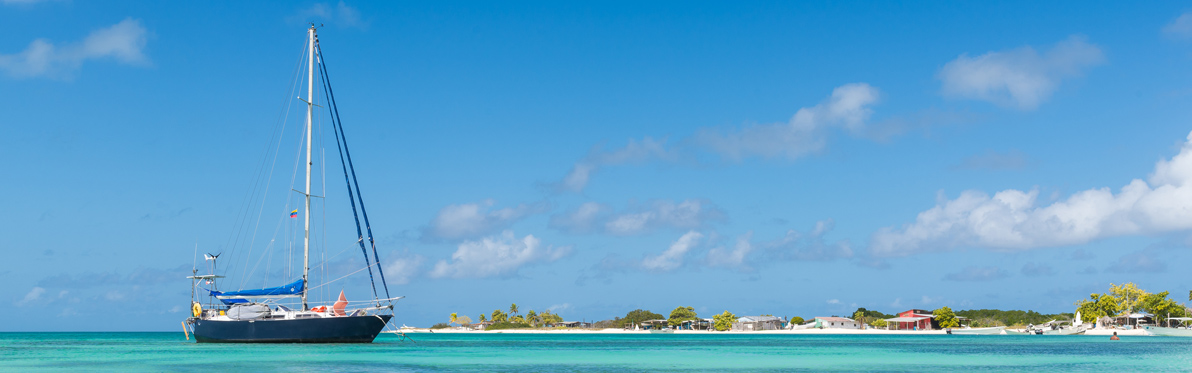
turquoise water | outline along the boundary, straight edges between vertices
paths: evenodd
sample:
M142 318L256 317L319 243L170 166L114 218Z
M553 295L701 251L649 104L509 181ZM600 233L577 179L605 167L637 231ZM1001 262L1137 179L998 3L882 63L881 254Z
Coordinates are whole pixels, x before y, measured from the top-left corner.
M0 333L0 371L59 370L85 371L274 372L382 371L410 372L441 371L772 371L1088 371L1192 371L1192 338L1162 337L1124 337L1118 342L1099 336L959 336L949 335L885 336L735 335L723 334L695 335L647 335L412 334L416 343L385 334L371 344L347 345L272 345L196 344L188 341L179 333Z

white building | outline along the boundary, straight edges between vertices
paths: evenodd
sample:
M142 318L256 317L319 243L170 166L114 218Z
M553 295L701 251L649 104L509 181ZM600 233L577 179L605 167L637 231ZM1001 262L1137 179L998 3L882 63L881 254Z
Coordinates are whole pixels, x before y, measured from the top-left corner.
M815 325L812 327L822 329L863 329L862 323L861 323L849 318L839 317L816 317L814 320Z
M732 326L732 330L739 331L775 330L781 329L786 322L780 318L773 316L745 316L739 318Z

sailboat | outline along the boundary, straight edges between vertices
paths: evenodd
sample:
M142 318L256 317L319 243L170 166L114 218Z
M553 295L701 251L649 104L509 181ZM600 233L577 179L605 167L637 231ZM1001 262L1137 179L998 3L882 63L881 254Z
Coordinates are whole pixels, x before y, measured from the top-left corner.
M192 316L184 322L184 330L198 342L248 343L255 342L278 343L371 343L393 318L394 302L403 297L390 297L379 259L353 165L330 85L314 24L307 31L306 55L307 75L305 134L305 189L297 192L304 196L305 212L301 278L285 285L256 289L220 291L216 282L225 277L216 273L215 262L219 255L205 255L210 263L210 274L199 275L197 269L192 271ZM312 142L312 114L315 106L326 107L329 111L350 200L356 221L357 242L363 254L374 294L373 299L353 308L341 292L338 300L329 305L313 305L307 296L310 291L311 199L311 192ZM327 105L314 105L316 70L320 74ZM373 266L379 275L384 291L383 298L377 290ZM206 308L195 296L206 297ZM297 209L289 217L297 218ZM290 307L281 303L288 300ZM371 259L367 245L371 246Z

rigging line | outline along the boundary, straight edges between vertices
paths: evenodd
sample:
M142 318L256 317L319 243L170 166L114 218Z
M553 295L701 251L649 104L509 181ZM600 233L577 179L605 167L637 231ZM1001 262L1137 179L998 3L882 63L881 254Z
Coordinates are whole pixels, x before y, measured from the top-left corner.
M248 218L248 212L251 211L253 198L259 189L261 173L263 173L264 165L270 159L268 150L277 139L279 149L281 136L284 132L289 114L289 110L283 110L278 116L280 120L276 125L270 140L266 145L258 168L257 175L250 183L251 187L240 204L245 207L237 218L237 222L233 224L234 228L229 234L228 241L224 247L231 246L230 258L234 254L239 245L239 238L243 230L243 224ZM292 105L292 98L289 98L296 87L301 66L302 55L306 52L306 46L304 42L303 53L299 57L295 66L286 99L282 101L280 107L288 107ZM235 265L236 261L229 261L229 266L223 270L225 274ZM276 149L273 158L276 163Z
M255 275L255 271L259 266L260 262L265 259L266 255L269 258L267 262L266 277L268 277L269 266L273 254L273 250L272 248L276 242L278 231L285 225L286 221L293 219L283 215L283 217L279 218L278 222L275 226L270 242L265 249L258 261L248 273L246 276L244 276L245 281ZM286 210L290 207L287 201ZM287 196L292 196L292 194L287 194ZM286 278L289 278L288 273ZM293 197L287 197L288 199Z
M310 287L309 289L314 289L325 286L330 284L348 277L366 269L370 269L373 266L378 264L376 263L369 264L370 265L338 278L329 282L324 283L314 287Z
M255 240L259 231L260 222L263 217L263 210L266 205L272 181L272 176L276 166L276 156L275 159L271 164L270 168L264 189L264 193L259 208L257 218L252 231L252 235L248 245L249 254L246 256L246 260L250 257L255 244ZM247 281L248 277L246 274L247 266L247 261L246 264L245 271L242 271L241 288L243 288L243 284ZM278 150L280 147L280 140L279 145Z
M321 200L322 206L321 212L322 214L322 230L320 252L320 258L321 262L319 266L320 270L320 280L324 280L327 278L325 265L326 261L327 245L327 204L326 197ZM326 169L325 152L325 128L320 125L320 146L319 150L320 168L321 188L325 197L327 195ZM323 299L329 299L330 295L325 288L323 296Z
M333 125L337 125L340 134L342 138L344 152L347 158L349 167L351 170L353 183L356 188L356 196L359 200L361 207L361 213L365 221L365 227L368 234L369 243L372 247L374 255L374 260L379 264L379 256L377 252L374 238L371 227L360 190L353 163L350 156L350 151L347 144L346 135L342 127L342 121L339 115L333 92L326 69L325 60L321 53L321 46L316 43L314 48L320 60L320 66L328 95L330 105L334 116L333 121ZM378 271L387 297L390 297L382 267L378 265Z
M344 157L344 146L341 146L340 127L335 125L336 116L332 116L333 133L335 134L338 152L344 173L344 177L356 225L357 234L359 245L366 260L366 268L369 268L370 281L374 294L374 299L379 297L375 285L375 280L373 277L370 262L364 242L364 236L361 227L359 215L356 208L356 200L353 195L352 183L348 176L348 167ZM324 89L327 94L330 99L330 85L327 76L325 66L320 55L320 76L323 80L324 84ZM332 98L329 102L333 102Z
M323 263L319 263L321 265L325 263L328 263L336 257L337 257L342 254L348 249L356 245L355 241L354 243L342 249L330 258L325 258Z
M236 250L240 245L240 239L253 204L254 197L260 189L260 178L263 173L264 165L269 162L269 155L268 148L272 146L275 140L278 140L273 157L273 164L276 165L276 153L280 146L282 137L285 129L288 117L288 110L283 110L279 117L280 121L278 122L270 141L266 146L266 150L262 157L257 176L252 184L251 193L246 194L245 199L242 203L244 207L234 226L236 227L229 236L229 243L226 245L231 247L229 255L234 257ZM298 68L302 65L298 64L295 68L289 91L293 91L297 84ZM225 274L234 268L237 262L235 261L229 261L230 265L223 270ZM282 104L283 107L292 105L292 99L287 98ZM246 256L245 261L249 260L250 256Z

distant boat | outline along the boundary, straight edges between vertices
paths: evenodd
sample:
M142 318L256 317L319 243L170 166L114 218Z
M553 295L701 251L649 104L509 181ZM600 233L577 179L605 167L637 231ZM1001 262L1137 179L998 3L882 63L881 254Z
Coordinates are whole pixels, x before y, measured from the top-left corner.
M224 277L215 273L214 262L219 255L207 255L206 259L212 261L211 274L189 276L192 280L192 316L184 322L190 326L197 342L371 343L393 317L393 302L403 297L390 297L379 260L364 204L351 162L351 157L339 118L316 33L313 24L307 31L307 87L305 140L305 190L297 192L305 197L305 218L302 278L283 286L253 290L219 291L216 281ZM374 298L359 307L352 309L341 291L339 300L327 305L311 306L307 297L309 291L311 198L311 194L312 136L312 106L325 106L330 112L329 117L335 134L353 213L356 218L356 238L351 246L359 245L365 256L365 266L356 272L367 269L373 285ZM314 105L316 70L323 83L325 105ZM379 295L372 276L374 265L384 289L384 299ZM206 307L194 298L197 288L208 292ZM288 307L274 302L287 299L301 298L300 305L295 301ZM288 218L297 218L298 210L289 211ZM366 244L372 246L372 262Z
M997 327L969 328L952 329L950 334L961 335L997 335L1004 334L1005 326L999 326Z
M671 329L651 329L650 332L652 334L673 334L675 330Z

